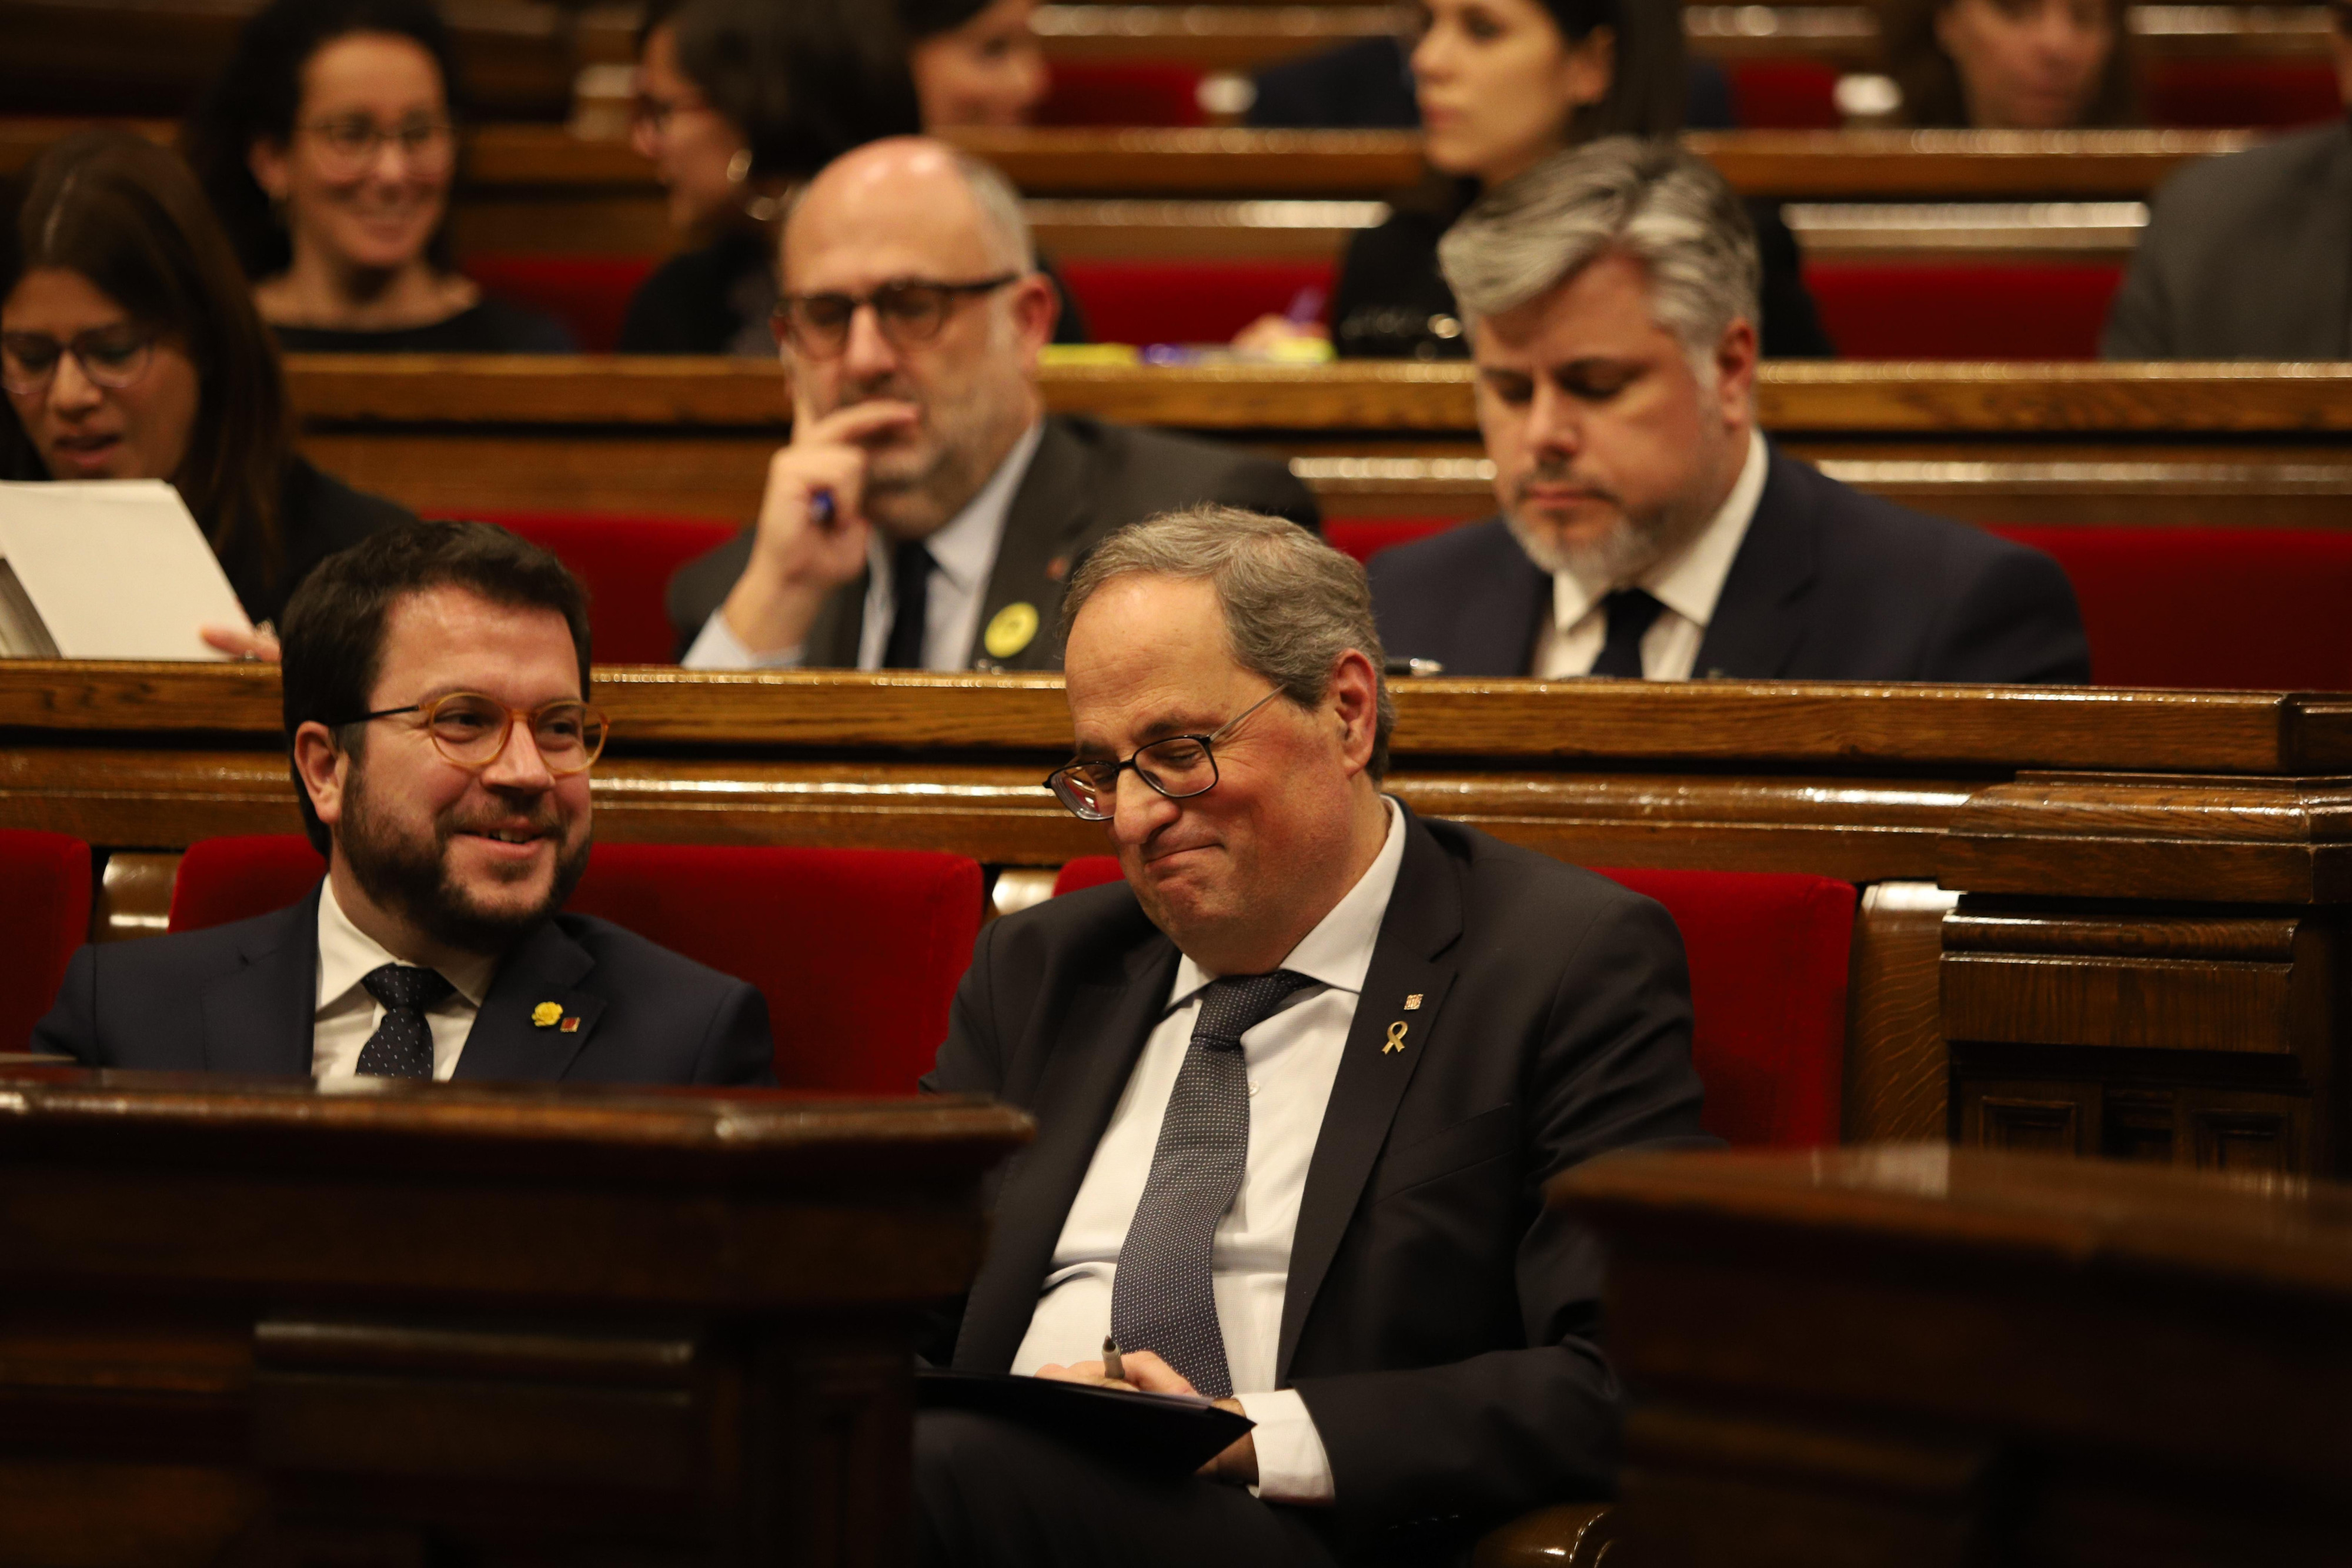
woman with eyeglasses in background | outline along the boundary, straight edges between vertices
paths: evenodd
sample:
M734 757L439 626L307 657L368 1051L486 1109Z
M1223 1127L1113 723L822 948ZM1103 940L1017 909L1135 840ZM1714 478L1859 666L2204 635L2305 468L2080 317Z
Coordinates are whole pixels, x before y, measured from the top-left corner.
M382 527L415 520L396 504L350 489L294 452L279 362L234 256L188 171L174 154L125 131L91 131L50 147L26 172L23 203L0 240L0 370L8 412L0 417L0 476L12 480L163 479L173 484L210 542L248 616L263 626L277 620L294 588L320 560ZM226 651L274 657L275 638L224 630L206 638Z
M239 255L262 314L289 351L562 353L576 348L568 331L551 318L487 298L452 263L446 225L457 170L461 90L446 27L427 0L272 0L241 31L235 54L190 127L186 152Z

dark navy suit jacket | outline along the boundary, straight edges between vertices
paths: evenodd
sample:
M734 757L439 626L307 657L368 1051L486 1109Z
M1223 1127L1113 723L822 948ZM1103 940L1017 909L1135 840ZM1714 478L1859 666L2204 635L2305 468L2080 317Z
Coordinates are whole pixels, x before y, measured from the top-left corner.
M771 1085L772 1051L765 999L757 989L593 916L560 915L539 927L500 963L454 1072L459 1079L624 1083ZM58 1000L35 1031L33 1047L99 1067L308 1076L311 1071L319 893L284 910L206 930L81 948L71 960ZM575 1032L535 1026L531 1012L547 1000L583 1020Z
M2089 649L2070 581L2051 557L1968 526L1937 518L1854 490L1771 448L1767 482L1693 666L1696 677L2021 684L2088 682ZM1539 632L1551 612L1552 579L1526 556L1499 516L1379 553L1369 567L1380 632L1388 655L1440 660L1447 675L1515 676L1529 674Z
M1337 1505L1320 1523L1347 1552L1439 1542L1543 1504L1607 1491L1614 1468L1620 1389L1598 1343L1601 1260L1591 1238L1543 1203L1545 1183L1591 1157L1635 1145L1704 1144L1684 947L1664 909L1614 883L1469 828L1407 815L1405 849L1306 1176L1290 1255L1276 1362L1276 1384L1299 1390L1333 1467ZM956 1367L1004 1372L1026 1333L1072 1202L1169 993L1181 955L1123 883L1064 896L996 922L983 932L927 1091L989 1093L1033 1113L1038 1134L1001 1178L991 1244L952 1336ZM1384 1049L1396 1022L1403 1049Z

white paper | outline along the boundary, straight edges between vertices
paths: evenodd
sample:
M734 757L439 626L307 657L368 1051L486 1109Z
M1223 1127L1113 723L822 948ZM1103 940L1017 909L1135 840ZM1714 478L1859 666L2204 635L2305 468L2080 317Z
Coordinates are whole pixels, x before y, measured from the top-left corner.
M205 624L247 629L250 624L206 539L177 492L160 479L0 483L0 550L62 656L73 659L214 660L229 657L204 643L198 629Z

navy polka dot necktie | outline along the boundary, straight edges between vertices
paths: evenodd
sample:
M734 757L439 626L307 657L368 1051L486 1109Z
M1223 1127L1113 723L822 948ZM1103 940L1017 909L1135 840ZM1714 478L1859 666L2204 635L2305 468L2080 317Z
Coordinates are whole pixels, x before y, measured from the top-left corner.
M1113 1285L1112 1334L1121 1351L1151 1350L1189 1380L1200 1395L1217 1399L1233 1394L1232 1381L1213 1291L1212 1252L1215 1228L1240 1194L1248 1153L1249 1100L1241 1037L1299 988L1318 983L1305 975L1279 970L1213 981L1202 992L1197 1021L1165 1113L1143 1195L1122 1245Z
M455 987L431 968L386 964L364 976L361 984L385 1010L382 1022L362 1049L355 1071L361 1075L431 1079L434 1070L433 1041L424 1010L452 994Z

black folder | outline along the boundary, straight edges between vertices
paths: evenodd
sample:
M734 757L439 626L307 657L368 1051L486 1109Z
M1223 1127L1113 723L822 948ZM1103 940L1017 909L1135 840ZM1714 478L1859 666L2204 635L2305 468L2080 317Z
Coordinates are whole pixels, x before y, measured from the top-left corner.
M1149 1394L1032 1376L925 1368L917 1373L917 1398L921 1407L964 1409L1012 1421L1052 1435L1085 1449L1156 1474L1191 1474L1254 1427L1252 1419L1196 1396Z

